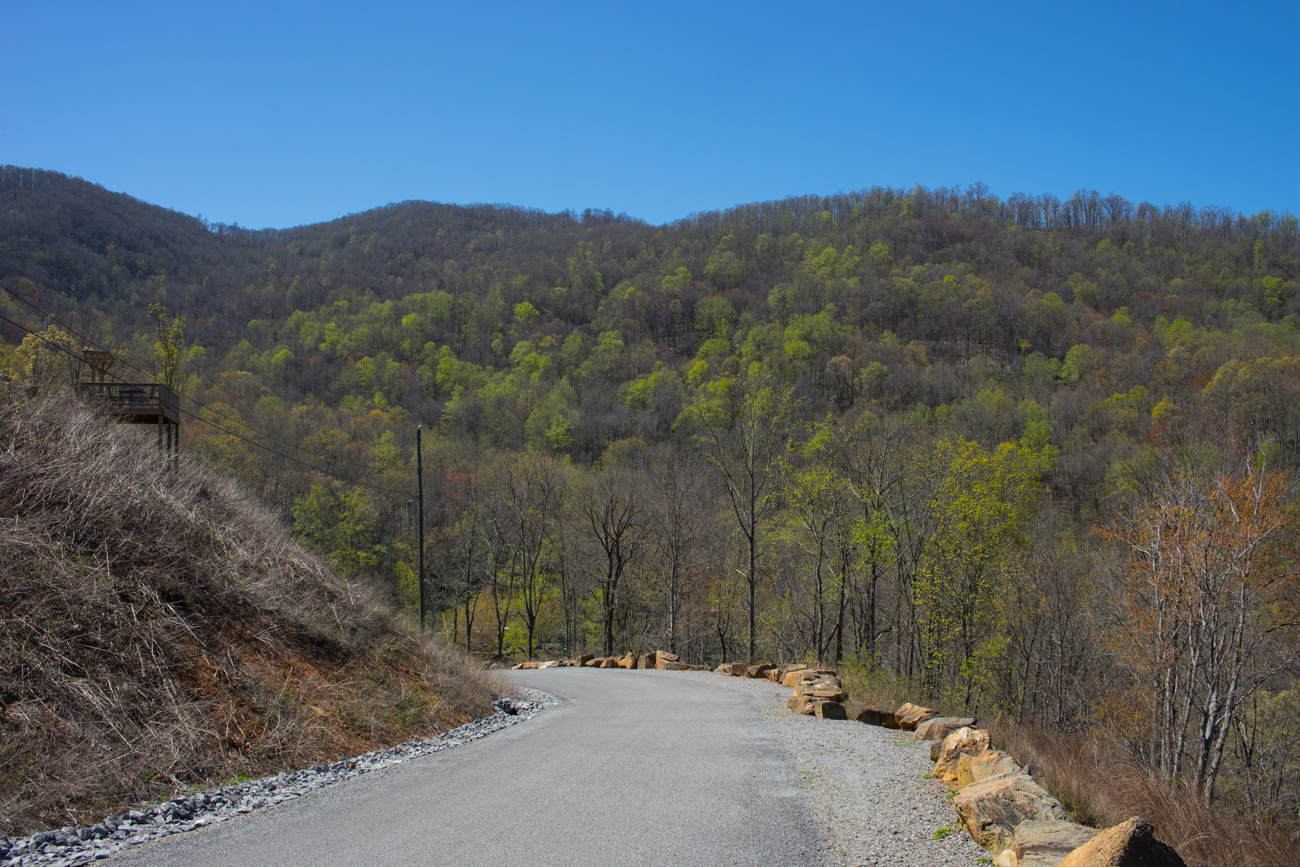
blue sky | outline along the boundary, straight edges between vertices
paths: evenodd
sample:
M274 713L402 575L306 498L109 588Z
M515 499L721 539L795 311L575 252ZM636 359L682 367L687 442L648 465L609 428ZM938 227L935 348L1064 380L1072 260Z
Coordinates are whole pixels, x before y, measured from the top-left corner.
M401 200L504 202L549 210L607 208L657 223L738 203L867 187L986 183L999 195L1095 189L1141 201L1300 211L1300 3L670 3L77 3L0 0L1 163L57 169L180 211L256 228L315 222Z

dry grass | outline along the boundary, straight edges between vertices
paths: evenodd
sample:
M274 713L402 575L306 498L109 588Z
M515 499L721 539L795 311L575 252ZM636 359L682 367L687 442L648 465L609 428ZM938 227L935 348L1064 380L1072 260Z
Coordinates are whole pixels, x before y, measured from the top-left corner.
M93 820L125 804L167 796L177 789L331 759L446 729L491 711L490 698L503 687L463 655L402 626L362 586L344 581L288 537L281 523L231 481L184 462L179 472L166 471L148 433L108 424L66 394L30 399L15 389L0 385L0 835Z
M905 679L892 674L845 661L838 668L842 684L849 697L846 707L850 718L854 718L863 708L874 707L894 709L908 702L940 710L940 704L928 699L920 689Z
M1126 759L1121 748L1110 746L1097 739L1028 729L1001 718L990 727L994 746L1010 753L1023 765L1036 762L1044 771L1046 785L1078 821L1100 827L1115 825L1133 816L1142 816L1154 825L1158 838L1177 849L1189 867L1218 867L1229 863L1241 867L1297 867L1300 863L1300 853L1282 829L1257 826L1206 804L1185 787L1172 785Z

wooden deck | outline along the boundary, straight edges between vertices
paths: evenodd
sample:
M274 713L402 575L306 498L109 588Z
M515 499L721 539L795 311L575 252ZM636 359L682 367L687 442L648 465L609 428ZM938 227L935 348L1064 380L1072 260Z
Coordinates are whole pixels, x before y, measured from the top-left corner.
M89 398L95 405L108 414L125 422L139 424L156 424L160 426L180 426L179 400L174 390L167 386L157 383L83 382L76 385L77 393Z

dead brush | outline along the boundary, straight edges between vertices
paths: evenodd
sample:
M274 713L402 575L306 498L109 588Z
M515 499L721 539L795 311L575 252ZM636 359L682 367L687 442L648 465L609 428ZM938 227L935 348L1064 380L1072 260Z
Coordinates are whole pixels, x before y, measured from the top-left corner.
M1218 867L1227 863L1247 867L1299 867L1300 855L1283 829L1260 827L1207 803L1187 787L1170 783L1129 759L1122 748L1099 738L1025 728L1004 717L989 726L994 747L1010 753L1023 767L1036 762L1043 770L1045 784L1078 822L1105 828L1139 815L1154 825L1158 838L1177 849L1189 867Z
M364 585L344 580L290 539L280 521L231 481L184 460L178 472L167 470L148 437L105 421L68 394L52 394L33 399L8 386L0 386L0 834L93 820L128 803L163 797L180 788L330 759L433 733L492 712L491 698L504 688L462 655L397 623Z

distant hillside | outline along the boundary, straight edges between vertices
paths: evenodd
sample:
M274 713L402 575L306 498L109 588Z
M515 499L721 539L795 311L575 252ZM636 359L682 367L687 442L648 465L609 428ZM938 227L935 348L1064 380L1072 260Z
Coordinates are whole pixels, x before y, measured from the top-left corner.
M69 823L88 824L128 802L163 797L180 787L310 764L429 734L489 713L494 682L441 645L422 640L384 611L364 584L348 583L288 538L280 523L235 483L185 461L178 472L167 471L147 435L106 423L77 401L56 394L31 401L10 386L0 386L0 835Z
M415 437L423 443L425 602L455 644L482 656L511 658L665 647L698 664L746 657L821 660L905 685L906 694L981 716L1005 714L1077 741L1128 745L1128 758L1205 795L1247 823L1295 825L1300 789L1298 714L1300 564L1292 482L1300 466L1300 220L1290 214L1137 202L1096 191L995 196L986 188L885 188L750 204L657 226L603 211L551 214L514 207L403 202L313 226L261 231L210 225L53 173L0 169L0 350L0 370L31 389L77 373L65 362L88 338L116 353L115 376L170 379L184 392L181 452L238 478L341 578L381 586L397 609L419 608Z

